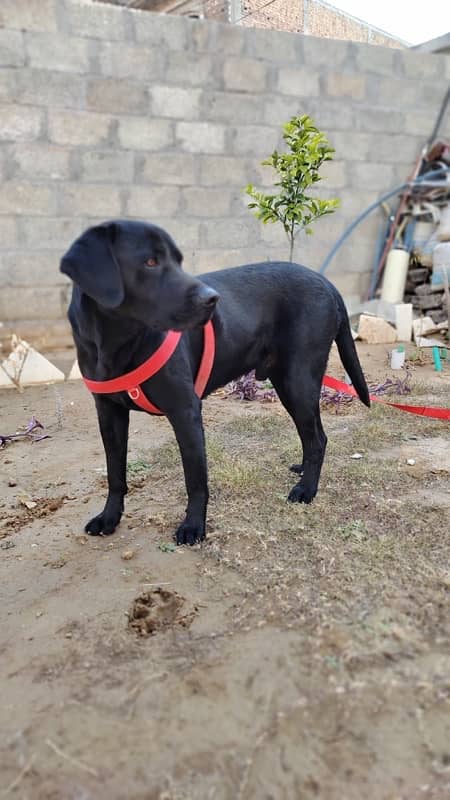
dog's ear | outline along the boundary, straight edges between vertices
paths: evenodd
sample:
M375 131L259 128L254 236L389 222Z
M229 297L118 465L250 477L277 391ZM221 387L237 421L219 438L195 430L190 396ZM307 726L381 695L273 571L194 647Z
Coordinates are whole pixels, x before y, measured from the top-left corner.
M124 288L120 268L114 253L114 240L117 227L115 223L106 223L87 230L74 242L62 259L60 265L61 272L69 276L80 289L101 305L110 309L118 307L124 299Z

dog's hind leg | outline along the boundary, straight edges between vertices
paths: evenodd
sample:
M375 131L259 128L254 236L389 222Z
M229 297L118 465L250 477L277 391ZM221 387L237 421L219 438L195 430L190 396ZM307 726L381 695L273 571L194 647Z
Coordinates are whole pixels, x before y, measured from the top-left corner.
M294 421L302 444L303 452L303 464L295 465L292 471L301 474L301 478L292 489L287 499L292 502L310 503L316 495L327 442L327 438L323 429L320 416L320 396L322 376L321 368L316 362L313 373L308 366L290 363L284 373L280 368L270 376L274 386L282 403Z
M103 511L88 522L85 527L85 531L93 535L107 535L113 533L120 521L124 507L124 497L127 492L126 473L129 418L129 410L100 395L96 395L95 400L100 430L103 442L106 457L108 484L108 497Z

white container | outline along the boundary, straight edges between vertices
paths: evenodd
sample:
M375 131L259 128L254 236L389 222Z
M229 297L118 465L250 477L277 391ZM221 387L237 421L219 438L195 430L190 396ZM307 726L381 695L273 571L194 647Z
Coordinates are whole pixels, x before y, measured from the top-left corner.
M442 207L440 214L440 220L437 232L438 239L442 242L450 240L450 205Z
M395 370L400 369L404 366L405 360L405 353L404 348L400 347L391 351L391 369Z
M404 292L409 262L409 254L407 250L394 248L390 250L387 258L384 272L381 293L381 300L395 304L402 303Z
M397 334L397 340L399 341L410 342L412 335L413 309L412 304L408 303L395 304L395 323Z
M446 283L444 272L446 272L450 283L450 242L444 241L435 246L433 253L433 271L431 281L432 287L444 287Z

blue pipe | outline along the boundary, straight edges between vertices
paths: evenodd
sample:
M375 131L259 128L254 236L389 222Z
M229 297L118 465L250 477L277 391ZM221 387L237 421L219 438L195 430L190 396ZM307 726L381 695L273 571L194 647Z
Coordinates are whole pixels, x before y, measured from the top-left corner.
M413 187L425 183L432 178L437 177L450 171L450 167L444 167L429 173L412 181L408 181L388 192L372 204L353 221L339 238L324 261L319 270L319 274L324 274L329 264L338 250L354 230L370 213L384 202L407 187Z

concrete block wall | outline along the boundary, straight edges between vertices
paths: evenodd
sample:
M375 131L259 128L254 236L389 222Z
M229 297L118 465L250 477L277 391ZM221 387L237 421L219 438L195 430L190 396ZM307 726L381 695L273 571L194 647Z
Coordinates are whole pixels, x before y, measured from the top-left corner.
M255 260L287 257L288 249L283 233L274 226L262 226L247 209L243 188L249 181L263 187L271 184L270 171L259 164L281 141L281 124L295 114L309 113L336 148L335 160L324 168L320 194L342 198L339 212L316 223L314 236L298 238L296 259L317 268L347 224L377 196L405 179L430 131L450 77L450 58L254 29L69 0L1 0L0 11L0 315L4 333L13 329L43 345L67 341L64 320L70 286L57 269L61 255L83 229L105 219L118 217L148 219L169 230L184 253L186 270L198 272ZM379 216L364 223L334 260L328 275L348 297L364 292L372 264Z

